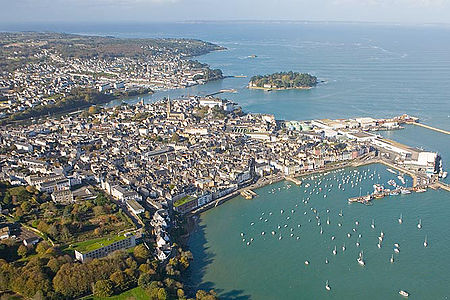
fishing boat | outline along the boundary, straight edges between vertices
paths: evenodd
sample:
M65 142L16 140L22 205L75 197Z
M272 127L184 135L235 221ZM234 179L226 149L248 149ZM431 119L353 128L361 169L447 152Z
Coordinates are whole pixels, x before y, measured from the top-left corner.
M400 289L399 294L404 297L409 297L409 293L403 290L401 290Z
M331 289L329 285L328 281L327 279L326 284L325 286L326 290L330 291Z
M419 219L419 223L417 224L417 228L420 229L422 228L421 219Z

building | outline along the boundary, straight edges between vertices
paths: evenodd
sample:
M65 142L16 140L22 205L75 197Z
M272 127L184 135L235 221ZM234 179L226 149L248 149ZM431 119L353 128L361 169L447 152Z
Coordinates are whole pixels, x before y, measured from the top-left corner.
M105 257L111 253L118 250L130 248L136 246L136 235L129 233L128 234L120 235L107 238L103 238L91 240L87 242L78 243L73 246L75 254L75 258L81 262L84 262L92 259Z
M136 200L132 199L128 200L126 202L127 207L135 214L140 214L145 212L145 210L142 206L142 205L137 202Z
M73 203L74 199L72 191L68 190L58 190L54 191L51 195L52 200L56 203L65 204Z

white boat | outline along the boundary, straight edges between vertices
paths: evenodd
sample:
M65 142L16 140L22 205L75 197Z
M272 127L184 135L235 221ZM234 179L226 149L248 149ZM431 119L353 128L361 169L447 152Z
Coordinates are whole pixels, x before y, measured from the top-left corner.
M401 290L400 289L399 294L404 297L409 297L409 293L403 290Z
M345 251L346 249L345 242L342 247L342 251Z
M381 249L381 240L377 245L378 248Z
M374 221L372 218L372 222L371 227L373 230L375 227Z
M323 234L323 230L321 226L320 233L321 234Z
M383 231L381 231L380 236L383 237L384 237L384 235Z
M428 244L427 241L427 236L425 236L425 239L423 244L425 248L426 248Z
M335 254L336 256L337 252L336 246L335 246L332 252L334 256Z
M305 265L309 265L309 261L307 259L305 262Z
M389 168L387 168L387 171L393 174L397 174L397 172Z
M335 236L333 236L332 235L331 240L334 240L335 238Z
M418 222L417 228L420 229L422 228L421 219L419 219L419 224Z
M327 279L326 284L325 286L326 290L330 291L331 289L329 285L328 281Z
M390 262L393 263L394 263L394 256L393 253L390 259Z
M361 266L365 266L365 263L363 259L363 252L360 252L359 256L357 260L357 261Z
M400 252L399 248L394 248L394 252L398 254Z
M397 248L399 248L399 244L398 243L394 243L394 246Z
M329 262L327 258L325 260L325 264L328 264Z
M274 235L277 233L274 231L271 232L273 236Z
M243 237L245 234L242 232L239 234Z
M411 191L410 191L406 189L402 189L400 190L401 194L405 195L406 194L411 194Z
M356 247L359 247L360 246L359 239L359 237L356 243Z
M400 216L398 220L399 224L402 224L402 214L400 214Z
M347 237L350 238L351 236L350 232L349 234L348 232Z
M326 222L328 226L330 223L330 221L328 217Z
M341 218L343 215L343 213L341 208L339 215Z

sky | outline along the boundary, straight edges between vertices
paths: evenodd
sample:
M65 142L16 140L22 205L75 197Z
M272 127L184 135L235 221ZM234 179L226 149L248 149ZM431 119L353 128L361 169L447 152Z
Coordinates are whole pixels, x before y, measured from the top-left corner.
M20 23L83 22L116 23L125 22L145 22L227 20L286 20L319 21L379 22L420 24L425 23L450 23L450 0L0 0L0 23L22 24Z

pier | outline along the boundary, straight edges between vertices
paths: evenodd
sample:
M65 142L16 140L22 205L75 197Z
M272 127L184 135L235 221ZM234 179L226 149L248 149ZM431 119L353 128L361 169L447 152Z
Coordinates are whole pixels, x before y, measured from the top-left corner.
M257 195L258 194L250 189L246 189L248 190L243 190L240 192L241 196L243 196L245 199L250 200L257 196Z
M437 128L424 124L416 122L413 122L412 124L422 127L438 132L445 134L450 135L450 131L445 130Z
M438 181L436 182L431 186L429 187L435 188L439 188L444 190L450 192L450 185L443 182Z
M208 94L204 97L210 97L218 95L224 93L235 93L238 91L235 89L221 89L220 91L209 94Z
M300 186L302 183L302 181L296 178L288 176L287 175L284 179L288 181L292 182L297 185Z

